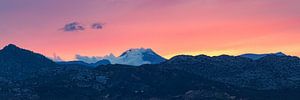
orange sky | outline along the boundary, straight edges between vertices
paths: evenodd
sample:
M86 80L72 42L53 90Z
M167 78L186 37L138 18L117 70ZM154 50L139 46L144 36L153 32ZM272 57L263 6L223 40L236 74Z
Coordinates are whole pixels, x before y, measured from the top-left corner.
M178 54L190 54L194 55L201 54L214 55L225 54L236 55L244 53L266 53L282 51L288 54L300 56L300 9L300 0L0 0L0 48L12 42L17 45L51 57L55 54L66 60L72 60L76 54L91 56L102 56L111 53L118 55L122 52L130 48L137 48L141 47L150 48L167 58L171 57ZM85 31L69 32L65 32L60 29L70 22L78 22L87 27ZM100 30L94 30L89 28L91 23L97 22L105 23L104 28Z

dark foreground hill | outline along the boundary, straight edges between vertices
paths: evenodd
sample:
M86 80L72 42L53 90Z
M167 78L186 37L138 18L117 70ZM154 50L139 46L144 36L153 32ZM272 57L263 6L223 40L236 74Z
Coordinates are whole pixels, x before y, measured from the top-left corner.
M53 71L57 68L58 68L57 64L47 58L42 55L23 49L20 48L14 45L10 44L2 49L1 51L0 49L0 81L11 80L22 80L34 77L38 75L44 75L52 73L54 73L49 71Z
M0 99L3 100L171 100L261 100L296 100L300 99L299 80L299 58L287 56L281 57L271 55L257 60L253 60L241 57L223 56L214 57L202 56L177 56L161 64L136 66L114 65L110 65L100 66L93 68L83 65L64 64L60 65L55 63L43 56L17 47L13 45L9 45L0 51L1 70L6 70L0 72Z
M298 57L286 56L268 55L258 60L254 60L237 56L229 56L225 55L213 57L202 55L197 56L177 56L162 64L158 65L158 66L169 69L176 69L196 74L200 76L208 79L230 84L240 87L254 88L262 90L273 89L298 88L299 88L300 84L300 60Z

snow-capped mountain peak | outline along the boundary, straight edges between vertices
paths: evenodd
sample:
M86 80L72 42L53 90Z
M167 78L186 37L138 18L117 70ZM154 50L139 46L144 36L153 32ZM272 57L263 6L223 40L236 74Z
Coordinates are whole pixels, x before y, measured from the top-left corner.
M135 49L130 49L126 51L119 56L117 61L119 65L120 64L124 64L138 66L144 64L155 64L160 63L164 61L165 61L165 59L154 52L152 49L148 48L147 49L143 48L133 48Z

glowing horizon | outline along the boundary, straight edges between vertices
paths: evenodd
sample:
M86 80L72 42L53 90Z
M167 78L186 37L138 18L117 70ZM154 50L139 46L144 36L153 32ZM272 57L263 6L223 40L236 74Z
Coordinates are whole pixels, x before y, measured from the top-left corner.
M300 27L300 9L300 0L200 0L137 0L57 0L1 0L0 3L0 48L11 43L42 54L46 56L51 57L55 54L66 60L73 60L76 54L88 56L103 56L112 53L119 56L123 51L132 48L151 48L156 52L166 58L181 54L193 55L204 54L212 56L224 54L233 55L237 55L245 53L266 53L283 52L289 55L300 56ZM71 22L77 22L84 26L85 30L66 32L60 29ZM103 28L94 29L90 26L96 23L103 24Z

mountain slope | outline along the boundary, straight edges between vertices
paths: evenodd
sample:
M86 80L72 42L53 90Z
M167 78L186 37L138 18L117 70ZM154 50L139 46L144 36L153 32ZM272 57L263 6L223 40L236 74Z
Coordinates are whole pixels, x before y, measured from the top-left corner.
M4 80L13 80L15 79L20 80L36 76L32 73L38 73L44 71L48 72L50 68L51 69L55 69L57 67L56 63L55 63L44 56L24 49L22 49L12 44L10 44L2 49L1 51L0 49L0 77Z

